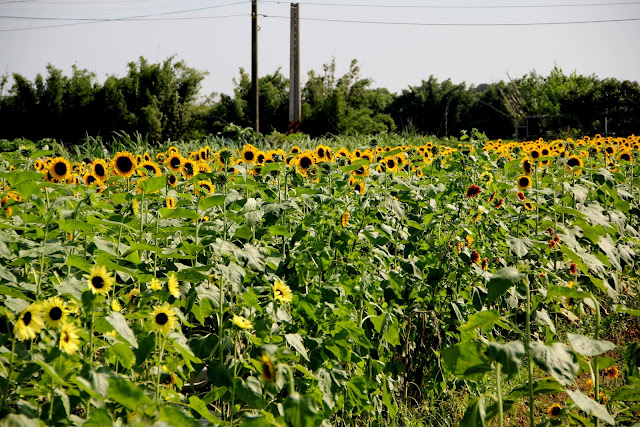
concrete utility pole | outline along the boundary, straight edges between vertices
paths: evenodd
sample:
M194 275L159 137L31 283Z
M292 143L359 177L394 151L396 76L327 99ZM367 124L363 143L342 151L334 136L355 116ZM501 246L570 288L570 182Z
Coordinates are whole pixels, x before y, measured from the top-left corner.
M252 74L251 95L250 93L252 111L254 116L253 117L254 130L259 134L259 108L258 73L258 0L252 0L252 15L251 13L252 21Z
M289 133L297 133L300 131L301 111L300 69L300 56L299 13L299 3L292 3L290 14L290 83L289 106Z

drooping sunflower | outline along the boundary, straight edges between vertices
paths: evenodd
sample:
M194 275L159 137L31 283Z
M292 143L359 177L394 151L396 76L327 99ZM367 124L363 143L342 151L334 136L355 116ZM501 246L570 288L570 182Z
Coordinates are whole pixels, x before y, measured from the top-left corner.
M169 334L175 327L177 320L177 316L173 307L169 303L165 302L164 304L155 306L150 316L151 328L155 331L160 333L165 336Z
M289 286L285 284L282 280L276 279L272 287L273 291L273 298L281 302L286 303L291 303L293 296L293 294Z
M527 201L523 204L525 210L529 211L533 211L534 207L532 203L533 202Z
M115 174L123 177L127 178L133 175L135 171L137 165L137 161L131 153L125 151L123 152L118 152L112 160L112 168Z
M245 318L241 316L233 315L233 317L231 320L232 323L242 329L251 329L253 325L252 326L252 322Z
M147 152L145 152L142 157L143 161L147 162L148 161L152 161L152 156Z
M348 224L350 216L349 211L345 211L342 216L341 219L341 223L343 227L346 227Z
M62 327L60 331L59 348L64 352L69 355L74 353L78 351L80 346L80 339L78 333L78 328L72 323L65 323Z
M527 175L522 175L518 178L517 183L518 187L523 190L527 189L531 187L531 178Z
M20 315L15 325L14 330L15 337L20 341L23 341L27 339L34 339L39 332L44 328L44 322L41 316L42 314L42 308L40 304L34 303L25 309Z
M573 155L571 156L570 156L565 165L567 171L571 173L576 174L580 172L579 170L575 170L575 168L582 167L583 165L582 159L579 156Z
M477 196L481 191L481 188L478 186L474 184L473 184L467 189L466 196L468 198L473 198Z
M166 166L173 172L179 172L181 169L182 164L183 160L182 156L178 153L176 152L171 154L170 154L166 161Z
M64 302L60 297L56 296L48 299L43 303L43 314L45 323L48 328L57 328L64 324L67 316L67 311L65 307Z
M168 289L170 293L173 297L178 298L180 295L179 281L175 273L171 273L169 277L168 284Z
M175 154L179 153L179 150L174 146L170 146L167 151L170 154Z
M64 157L60 157L54 158L51 163L48 170L51 176L61 182L66 180L69 176L71 172L71 168L68 161Z
M562 408L557 404L553 404L546 408L546 410L547 414L553 418L555 418L559 416L562 412Z
M104 182L108 177L108 166L107 162L103 159L95 159L91 164L91 173L97 178Z
M166 200L166 207L169 209L175 209L175 198L173 197L167 197Z
M106 295L110 291L112 287L115 282L115 280L107 270L105 266L94 265L91 270L89 275L84 277L87 278L88 285L94 294L101 294Z
M146 171L146 175L150 177L158 177L162 175L159 165L155 162L151 160L145 160L138 166L144 168Z
M261 368L261 373L263 381L274 381L276 378L276 372L274 364L271 359L268 355L264 354L262 357Z
M240 156L244 162L249 163L255 163L258 151L258 149L251 144L246 144L241 152Z

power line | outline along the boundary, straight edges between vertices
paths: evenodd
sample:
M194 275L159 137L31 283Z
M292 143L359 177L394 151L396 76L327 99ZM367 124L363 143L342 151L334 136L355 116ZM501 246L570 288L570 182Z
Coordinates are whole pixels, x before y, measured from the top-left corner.
M609 6L630 5L639 5L640 1L628 1L626 2L596 3L568 4L553 4L531 5L410 5L394 4L390 5L380 4L366 4L344 3L331 3L309 2L299 2L299 4L307 6L329 6L352 7L383 8L415 8L438 9L491 9L524 8L546 8L569 7ZM287 2L276 0L260 0L264 3L290 4L292 2Z
M607 19L603 20L575 21L549 22L535 22L513 23L479 23L475 22L471 23L433 23L411 22L370 21L362 20L333 19L325 18L301 18L301 20L344 23L365 24L400 25L413 26L500 26L529 26L552 25L588 24L599 23L625 22L636 21L640 21L640 18ZM260 15L265 18L280 18L289 19L289 16L271 15Z

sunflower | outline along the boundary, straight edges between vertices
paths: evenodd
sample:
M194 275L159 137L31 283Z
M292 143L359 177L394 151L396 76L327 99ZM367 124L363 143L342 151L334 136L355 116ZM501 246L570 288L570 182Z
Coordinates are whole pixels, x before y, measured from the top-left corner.
M523 205L526 211L532 211L534 208L533 204L529 201L525 201Z
M578 268L577 270L577 265L575 263L571 263L569 267L569 272L572 276L573 275L577 274Z
M468 198L473 198L477 196L481 191L481 188L474 184L473 184L467 189L466 196Z
M630 151L624 150L626 151L620 151L620 152L617 158L618 158L619 161L624 161L629 163L633 163L633 157Z
M479 263L481 258L478 252L474 250L474 251L471 252L470 258L470 262L473 264Z
M67 316L67 311L64 305L64 301L60 297L56 296L48 299L43 303L43 311L44 319L45 323L48 328L56 328L64 324Z
M158 291L162 289L163 287L162 283L156 278L154 276L151 281L149 285L149 289L150 289L153 291Z
M553 418L554 418L558 417L561 413L562 412L562 408L557 404L553 404L546 408L546 410L547 414Z
M61 327L60 333L59 348L68 355L77 352L79 348L80 341L78 333L78 328L74 324L70 323L66 323Z
M174 154L178 154L179 152L179 150L174 146L170 146L168 150L167 151L169 155Z
M90 271L90 275L86 276L89 287L94 294L102 294L106 295L111 289L115 281L115 280L107 270L106 267L102 266L94 265Z
M531 178L526 175L522 175L518 178L517 183L518 187L523 190L527 189L531 187Z
M293 295L291 290L288 285L286 285L281 279L276 279L273 285L273 298L284 303L291 303Z
M91 164L91 173L97 178L102 181L105 181L108 177L108 166L107 162L103 159L95 159Z
M165 336L174 329L177 321L175 310L169 303L165 302L164 304L155 306L150 316L151 326L152 330L160 333Z
M293 154L300 154L301 152L301 148L295 145L292 148L291 146L290 153Z
M315 160L313 155L308 152L303 154L298 158L298 167L301 169L306 171L308 169L315 164Z
M386 158L382 163L387 169L395 171L398 165L398 160L393 156L389 156L391 157Z
M196 188L196 194L200 196L200 192L202 192L206 195L212 194L213 190L213 185L210 181L206 180L200 180L202 181L198 181Z
M166 166L173 172L179 172L181 168L183 160L182 156L178 153L174 153L170 154L166 161Z
M243 149L240 156L243 160L244 162L249 163L255 163L258 151L258 149L251 144L247 144Z
M125 151L126 152L118 152L111 161L111 166L115 174L123 177L127 178L133 175L135 171L137 165L137 161L135 157L130 153Z
M170 294L175 298L179 298L180 294L179 282L175 273L171 273L171 274L168 281L168 287Z
M345 227L347 226L349 221L350 215L348 211L345 211L342 216L341 219L341 223L343 227Z
M571 155L567 161L565 166L567 171L575 174L579 173L579 170L575 170L575 168L584 166L583 165L583 163L580 157L575 155Z
M39 332L44 328L44 322L41 316L42 312L42 308L39 304L35 303L25 309L20 315L18 320L15 325L14 330L15 336L19 341L23 341L27 339L34 339Z
M528 159L524 159L522 162L522 169L523 173L527 175L531 175L533 168L533 166L530 160Z
M314 151L314 153L319 162L325 160L326 153L327 147L323 145L318 145Z
M63 157L58 157L53 159L48 169L51 176L59 181L63 181L67 179L71 172L71 168L68 161Z
M605 374L607 378L611 379L615 379L618 377L619 373L619 372L616 366L612 366L607 369L606 368Z
M607 145L604 150L607 155L611 156L615 154L616 150L616 148L612 145Z
M519 192L515 195L522 201L523 201L527 198L526 197L523 192Z
M146 171L147 176L152 177L158 177L162 175L160 168L157 163L151 160L144 160L144 161L140 163L138 167L140 168L144 168Z
M173 197L167 197L166 200L166 207L169 209L175 209L175 198Z
M102 183L101 180L94 175L89 173L86 173L83 177L84 181L87 186L90 186L94 184L97 184L97 186L101 186Z
M366 189L365 185L362 181L358 180L353 184L353 189L361 195L364 195L366 191Z
M534 161L539 159L541 156L541 154L539 150L537 149L532 149L529 153L530 156Z
M42 160L39 159L35 161L33 166L34 166L35 169L40 172L44 172L46 171L45 164Z
M493 181L493 176L490 172L486 171L480 175L480 181L487 185L491 184Z
M495 209L500 209L502 207L504 200L503 198L500 198L496 204L494 206Z
M193 177L193 176L199 172L196 169L196 163L191 160L188 160L188 159L183 162L180 170L182 174L185 179L189 179Z
M268 381L274 381L276 377L275 367L272 361L268 355L264 354L262 357L261 368L261 372L263 380Z
M245 318L241 316L233 315L233 317L231 320L232 323L242 329L251 329L253 325L252 326L252 322Z
M167 177L167 184L172 187L174 187L176 186L178 181L176 175L172 174L168 174Z

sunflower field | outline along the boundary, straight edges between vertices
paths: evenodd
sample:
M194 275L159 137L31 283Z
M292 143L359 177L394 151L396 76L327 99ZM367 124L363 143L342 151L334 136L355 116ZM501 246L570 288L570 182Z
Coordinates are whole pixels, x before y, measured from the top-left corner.
M60 147L24 147L0 154L0 423L8 425L176 425L321 426L452 425L638 425L640 414L639 208L637 159L640 137L591 137L550 141L491 141L476 130L454 142L391 136L313 140L296 137L268 147L258 140L183 142L156 149L134 145L85 159Z

